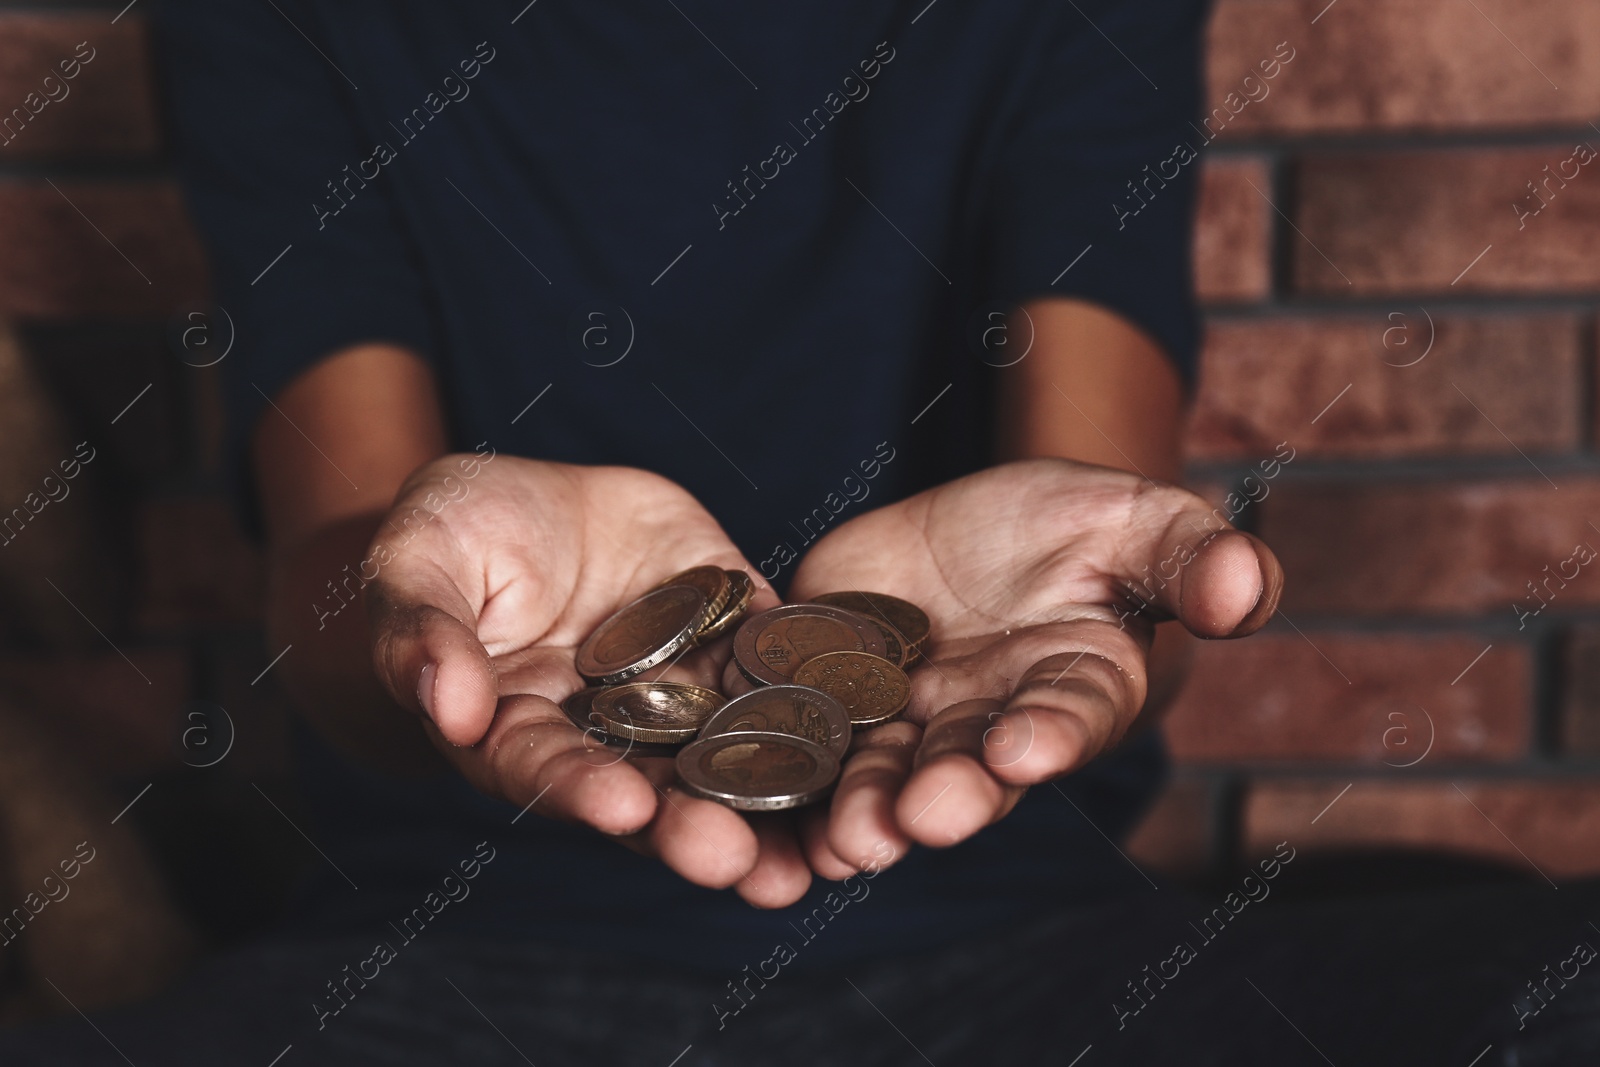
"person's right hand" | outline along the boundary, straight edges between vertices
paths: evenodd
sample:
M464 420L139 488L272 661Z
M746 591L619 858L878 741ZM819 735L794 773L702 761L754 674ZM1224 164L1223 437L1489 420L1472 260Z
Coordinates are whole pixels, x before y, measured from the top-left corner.
M559 702L585 684L574 668L575 648L611 613L673 573L704 563L749 572L758 585L751 611L777 606L778 600L709 514L686 491L658 475L631 468L570 466L500 455L473 469L474 456L447 456L421 468L407 481L368 554L380 571L366 591L376 675L398 703L420 714L434 742L476 788L537 814L582 823L657 857L692 883L718 888L732 886L751 904L773 908L800 898L811 876L787 819L746 817L678 789L670 759L623 759L570 722ZM683 658L666 676L714 687L731 645L727 638Z

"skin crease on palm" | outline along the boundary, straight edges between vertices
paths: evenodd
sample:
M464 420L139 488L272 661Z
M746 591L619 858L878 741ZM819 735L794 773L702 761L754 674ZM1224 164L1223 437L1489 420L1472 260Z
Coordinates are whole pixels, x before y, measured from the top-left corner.
M915 602L930 614L937 640L911 675L914 696L904 719L858 736L831 802L793 812L748 817L680 790L668 759L624 760L570 723L558 702L584 684L573 668L574 649L611 611L677 570L708 563L758 574L693 497L663 477L635 469L572 466L499 456L472 481L468 500L447 506L404 547L393 532L379 536L397 549L368 593L377 675L399 703L418 712L459 770L478 788L538 814L586 824L662 861L692 883L734 889L754 906L781 907L801 897L815 873L834 880L919 844L938 848L961 841L1007 813L1027 788L1081 766L1126 734L1145 698L1145 664L1154 622L1174 618L1200 637L1243 637L1269 619L1282 587L1282 569L1261 541L1237 531L1218 532L1208 504L1187 491L1119 471L1061 460L1029 460L995 467L861 515L828 533L801 559L790 599L838 589L882 591ZM749 687L730 663L731 639L724 638L651 675L742 691ZM1121 621L1113 605L1129 603L1122 589L1173 558L1189 560L1142 611ZM456 467L456 456L419 469L397 499L389 532ZM779 603L771 587L759 582L752 613Z

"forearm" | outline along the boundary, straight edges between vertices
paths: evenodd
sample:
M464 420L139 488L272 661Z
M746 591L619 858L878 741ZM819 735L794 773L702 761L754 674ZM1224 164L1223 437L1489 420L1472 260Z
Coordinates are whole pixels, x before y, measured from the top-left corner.
M340 519L303 539L299 546L272 560L267 609L268 634L273 648L291 647L280 668L282 680L304 717L323 739L359 761L394 774L438 773L447 767L425 735L417 718L394 703L373 675L365 598L364 563L382 511Z
M1183 388L1172 362L1153 340L1116 314L1097 306L1071 300L1054 299L1031 302L1017 316L1011 331L1018 336L1033 336L1033 347L1026 358L1005 373L1001 381L996 448L1001 460L1054 456L1126 470L1156 481L1179 482L1182 475ZM1160 624L1148 662L1148 696L1136 729L1155 722L1179 690L1187 672L1194 640L1180 625Z
M256 427L253 455L263 498L269 545L268 631L275 648L292 647L279 668L291 694L311 724L329 741L363 761L395 771L419 771L441 766L414 715L398 707L382 689L373 673L364 591L373 574L367 556L380 521L408 476L447 449L443 419L431 373L420 358L400 348L377 344L358 346L332 355L308 369L284 388Z

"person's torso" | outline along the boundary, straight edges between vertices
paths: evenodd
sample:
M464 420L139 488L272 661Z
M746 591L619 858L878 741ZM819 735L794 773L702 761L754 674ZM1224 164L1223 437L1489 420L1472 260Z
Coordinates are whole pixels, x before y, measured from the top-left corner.
M306 29L357 90L350 94L368 150L333 169L310 207L319 229L339 227L342 208L382 182L433 295L439 366L456 444L556 460L648 466L693 491L780 590L809 542L856 513L990 463L993 352L971 339L989 324L984 235L991 164L1060 12L1037 3L910 5L881 1L766 8L722 2L644 5L542 1L491 23L478 6L361 3L317 6ZM807 963L907 948L1003 921L1017 912L1146 887L1110 842L1147 800L1162 772L1158 741L1149 736L1060 785L1039 787L1006 820L956 849L918 852L841 907L821 880L797 907L758 913L727 892L704 890L596 835L550 824L474 795L460 782L421 790L365 777L323 755L313 759L313 794L354 878L386 888L347 898L337 878L320 897L319 921L343 928L393 909L399 915L480 838L498 849L458 921L496 934L583 942L734 969L791 942Z

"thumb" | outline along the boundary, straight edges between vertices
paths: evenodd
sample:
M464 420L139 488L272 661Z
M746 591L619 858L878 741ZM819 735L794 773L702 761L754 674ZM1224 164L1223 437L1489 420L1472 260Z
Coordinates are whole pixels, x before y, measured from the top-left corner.
M495 669L476 632L476 612L449 577L435 565L424 561L396 560L393 570L367 588L375 675L399 704L428 717L447 741L459 746L473 745L483 738L494 718L498 695Z
M1257 631L1275 612L1284 584L1284 571L1271 549L1257 537L1226 525L1218 529L1212 513L1190 506L1173 516L1159 535L1133 555L1138 567L1124 567L1125 573L1117 574L1117 586L1134 606L1134 616L1150 610L1155 618L1175 618L1196 636L1204 638L1240 637Z

